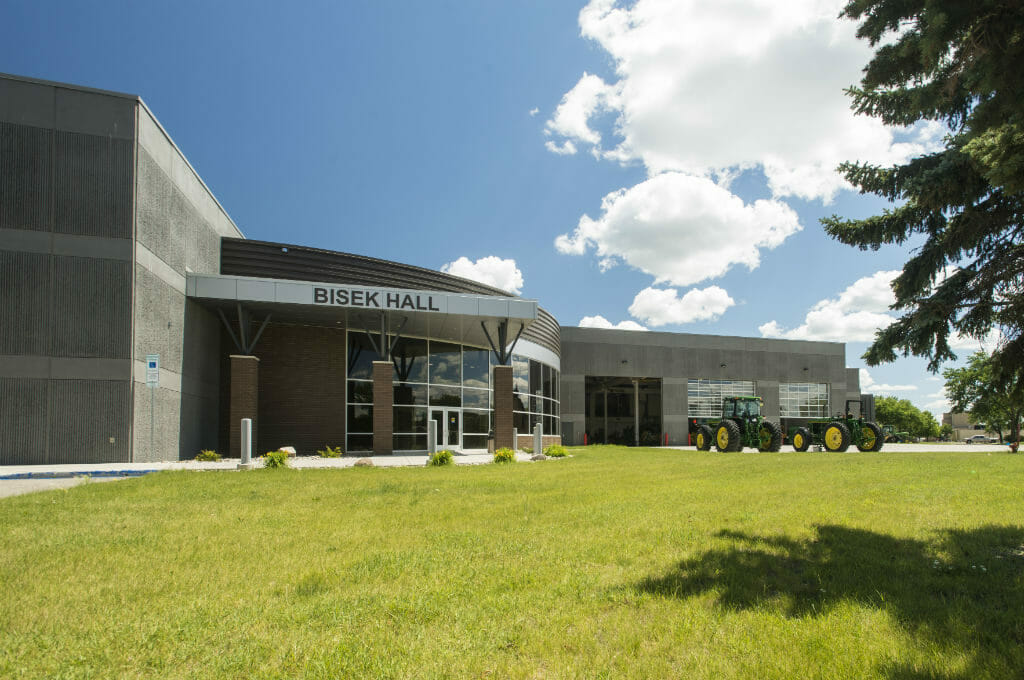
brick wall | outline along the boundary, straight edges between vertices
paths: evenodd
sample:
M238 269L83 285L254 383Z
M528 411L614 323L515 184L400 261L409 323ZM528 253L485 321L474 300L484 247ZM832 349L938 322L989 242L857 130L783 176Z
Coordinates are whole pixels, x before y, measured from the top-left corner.
M391 361L373 361L373 449L375 454L391 454L393 450L393 378L394 368Z
M493 371L494 405L494 420L495 448L513 447L513 374L511 366L494 366Z
M520 450L524 448L533 448L533 436L529 435L519 434L517 449ZM561 437L557 435L542 435L542 446L546 448L547 447L556 444L561 444Z
M252 435L254 448L259 444L258 396L259 370L259 359L254 356L230 355L231 372L230 379L230 413L229 422L230 434L228 456L233 457L240 456L241 430L241 421L244 417L253 419ZM254 450L252 455L259 455Z
M256 456L282 446L295 446L298 455L314 455L326 445L344 447L346 414L346 353L344 328L329 328L310 326L296 326L270 323L253 350L260 359L259 409L259 451L253 451Z

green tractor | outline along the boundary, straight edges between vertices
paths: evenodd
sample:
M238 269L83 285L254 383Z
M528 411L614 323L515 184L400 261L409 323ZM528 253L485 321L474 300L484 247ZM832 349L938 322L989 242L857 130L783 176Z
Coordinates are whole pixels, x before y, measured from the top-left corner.
M884 442L882 430L878 425L861 417L861 400L847 400L845 417L841 414L831 420L810 421L807 427L800 427L792 434L791 439L795 451L803 452L813 445L831 452L843 452L853 443L861 452L880 451ZM858 405L858 417L853 417L850 407L853 403Z
M759 396L741 396L739 397L724 397L722 407L722 417L720 421L707 423L700 426L696 434L696 443L698 450L709 451L713 443L720 452L740 451L745 447L755 448L763 452L777 452L781 449L782 433L779 424L761 417L763 402Z
M895 432L893 425L886 425L882 426L883 438L886 443L903 443L912 442L913 440L909 432Z

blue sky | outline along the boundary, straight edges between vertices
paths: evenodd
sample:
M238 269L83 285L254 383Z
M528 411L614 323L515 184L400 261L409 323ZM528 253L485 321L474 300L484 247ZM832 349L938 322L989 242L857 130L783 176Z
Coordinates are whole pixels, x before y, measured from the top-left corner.
M565 325L631 322L653 330L847 341L847 364L856 367L885 306L886 274L902 267L908 247L863 252L832 242L817 223L822 215L867 216L885 204L842 187L831 168L853 154L870 160L899 159L936 143L936 129L890 132L850 114L841 89L854 83L870 51L852 38L853 26L834 19L842 2L824 0L708 2L649 0L618 6L610 0L473 2L9 2L0 25L0 71L141 95L247 237L354 252L436 269L467 258L453 268L536 298ZM922 360L910 359L870 369L868 389L909 399L941 414L941 382L926 374Z

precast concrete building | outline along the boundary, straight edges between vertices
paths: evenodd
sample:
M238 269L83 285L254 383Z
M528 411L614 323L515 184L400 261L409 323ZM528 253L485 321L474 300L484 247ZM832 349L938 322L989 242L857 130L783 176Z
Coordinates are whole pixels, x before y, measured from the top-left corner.
M562 327L538 302L448 274L400 263L300 245L247 240L140 97L0 74L0 464L155 461L193 458L203 448L238 456L241 418L253 419L257 453L290 444L306 455L334 445L348 453L425 451L434 446L470 451L512 445L539 426L546 443L687 444L694 423L713 416L728 394L758 394L764 399L767 415L793 425L842 410L845 398L861 399L856 370L846 369L843 344Z

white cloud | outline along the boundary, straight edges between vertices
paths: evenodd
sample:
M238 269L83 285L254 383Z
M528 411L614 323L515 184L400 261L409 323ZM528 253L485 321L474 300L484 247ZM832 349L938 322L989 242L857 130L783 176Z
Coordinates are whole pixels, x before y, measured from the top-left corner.
M725 3L702 0L639 0L625 8L613 0L592 0L579 14L581 34L599 44L613 59L617 80L609 83L587 72L563 98L545 132L573 143L590 145L596 153L618 161L642 160L651 175L671 170L704 176L724 169L762 167L775 196L829 199L847 183L833 170L840 161L853 159L893 164L934 147L943 130L938 124L921 125L909 134L899 135L874 118L854 115L842 89L859 81L873 50L855 37L856 23L835 18L847 0L733 0ZM613 131L596 130L597 119L609 111L616 117Z
M539 108L535 107L529 111L529 115L532 117L536 116L539 112Z
M937 392L926 396L927 399L932 399L932 401L925 403L923 407L925 409L939 414L952 411L952 404L949 400L944 387Z
M589 126L590 118L600 112L614 106L615 96L614 90L606 84L600 77L584 72L583 76L571 90L564 95L553 116L545 125L545 134L563 137L568 141L574 140L592 145L596 147L600 147L600 134ZM550 142L547 148L558 153L568 153L564 151L556 151ZM571 153L575 153L575 146L570 144Z
M790 330L784 330L774 319L758 327L762 336L791 339L849 342L864 342L873 340L875 331L892 323L897 318L889 313L889 307L896 301L890 283L901 272L896 271L880 271L870 276L858 279L834 299L824 299L816 303L807 314L803 324Z
M655 327L671 324L682 324L696 321L716 319L735 303L725 290L717 286L711 286L704 289L691 289L680 298L675 289L659 289L648 287L638 293L629 309L631 315Z
M613 324L601 315L586 316L581 319L578 327L591 328L612 329L638 331L646 331L650 329L635 322L628 320Z
M446 264L441 267L440 271L465 278L496 287L517 295L521 293L524 283L522 273L517 266L514 259L504 259L494 256L487 256L479 259L474 262L463 256L452 262Z
M655 282L684 286L724 275L733 265L740 264L752 270L760 264L760 249L775 247L801 228L796 213L782 202L761 199L750 205L709 179L670 172L649 179L631 188L609 193L602 201L602 214L595 220L584 214L573 233L558 236L554 244L561 253L582 255L589 246L595 249L604 270L619 259L655 277Z
M559 155L574 155L578 150L571 140L565 140L562 145L558 145L550 140L545 143L545 147L550 151Z
M861 391L865 393L886 393L912 391L918 390L918 386L910 384L902 385L893 385L876 383L866 368L859 369L860 385Z

